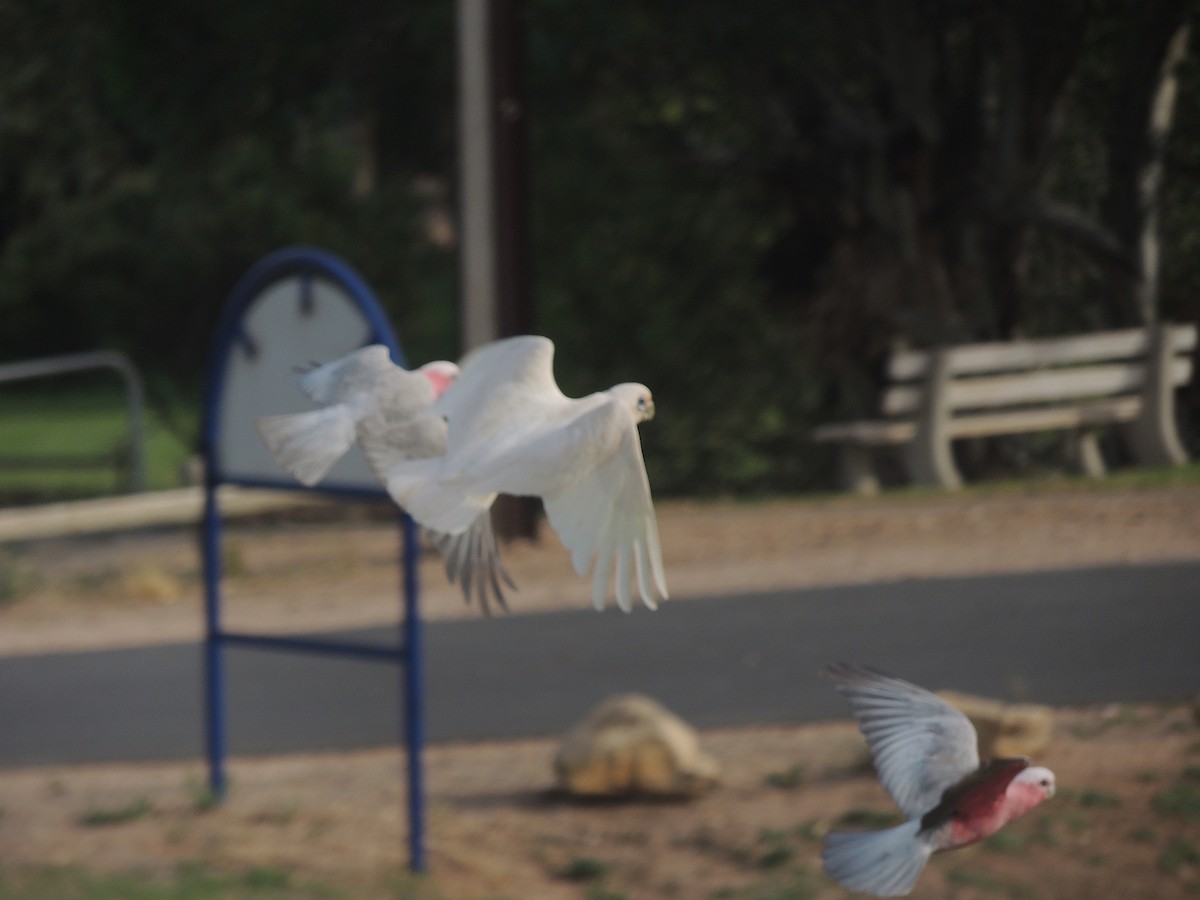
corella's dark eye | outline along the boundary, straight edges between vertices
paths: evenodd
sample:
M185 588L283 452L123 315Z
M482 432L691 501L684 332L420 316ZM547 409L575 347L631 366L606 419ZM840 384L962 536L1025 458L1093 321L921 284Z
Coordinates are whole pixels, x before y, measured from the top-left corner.
M636 404L637 411L645 411L647 402L645 397L639 397Z

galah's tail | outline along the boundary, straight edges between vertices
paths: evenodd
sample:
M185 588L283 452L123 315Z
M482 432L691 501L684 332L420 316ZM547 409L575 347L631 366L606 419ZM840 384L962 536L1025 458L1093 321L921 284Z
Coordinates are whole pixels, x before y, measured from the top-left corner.
M821 856L825 871L847 888L884 897L903 896L910 892L933 850L932 844L918 836L920 820L914 819L891 829L868 832L832 832L827 835Z

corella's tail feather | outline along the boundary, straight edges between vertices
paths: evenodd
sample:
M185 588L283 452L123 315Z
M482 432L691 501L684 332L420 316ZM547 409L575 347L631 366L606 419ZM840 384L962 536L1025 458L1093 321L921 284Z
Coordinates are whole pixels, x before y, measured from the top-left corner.
M516 591L515 584L501 563L489 511L479 515L469 529L459 534L433 534L435 543L443 557L448 580L461 586L466 602L471 603L473 592L484 613L491 615L490 603L494 600L501 609L508 610L503 586Z
M264 416L256 419L256 427L263 441L281 467L308 487L319 482L350 447L355 439L355 422L349 410L341 404L327 408L299 414Z
M849 889L884 897L903 896L910 892L932 852L932 846L919 838L920 820L914 819L894 828L871 832L832 832L827 835L821 856L825 871L833 878Z

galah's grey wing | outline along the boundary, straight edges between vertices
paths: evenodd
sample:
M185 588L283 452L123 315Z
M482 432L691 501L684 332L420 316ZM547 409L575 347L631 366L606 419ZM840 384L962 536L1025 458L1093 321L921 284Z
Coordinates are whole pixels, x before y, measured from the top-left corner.
M849 702L872 752L880 779L900 809L910 818L920 817L938 805L943 793L979 767L976 732L968 717L931 692L903 680L866 667L837 663L827 667L822 673Z

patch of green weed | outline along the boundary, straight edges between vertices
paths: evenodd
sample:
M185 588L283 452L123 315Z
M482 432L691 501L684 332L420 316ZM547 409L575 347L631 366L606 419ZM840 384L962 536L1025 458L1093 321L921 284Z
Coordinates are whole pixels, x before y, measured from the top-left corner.
M1172 840L1160 856L1157 863L1158 869L1164 873L1173 875L1178 873L1186 865L1194 865L1200 863L1200 852L1194 844L1177 837Z
M805 781L804 769L797 763L784 770L769 773L765 778L765 785L782 790L794 790L800 787Z
M1033 833L1013 828L1007 828L997 832L985 840L981 846L989 850L1004 853L1014 853L1022 851L1036 839Z
M1004 891L1007 887L1003 882L983 874L965 869L953 868L948 871L946 876L948 883L967 887L971 887L990 892Z
M612 864L590 857L574 857L563 867L559 874L563 879L578 882L586 882L599 880L611 872Z
M1151 797L1151 804L1154 810L1160 814L1193 822L1200 821L1200 791L1195 784L1188 783L1179 783Z
M790 847L785 844L777 844L769 849L758 858L758 865L760 868L769 869L782 867L791 861L795 855L795 851Z
M1119 806L1121 802L1120 797L1110 792L1095 789L1085 788L1079 792L1077 799L1079 805L1090 808Z
M79 817L78 824L87 827L102 827L122 824L134 821L147 814L151 809L150 801L144 796L123 806L104 808L93 808L86 811Z
M610 888L600 884L593 884L588 889L586 895L586 900L627 900L627 895L623 892Z

